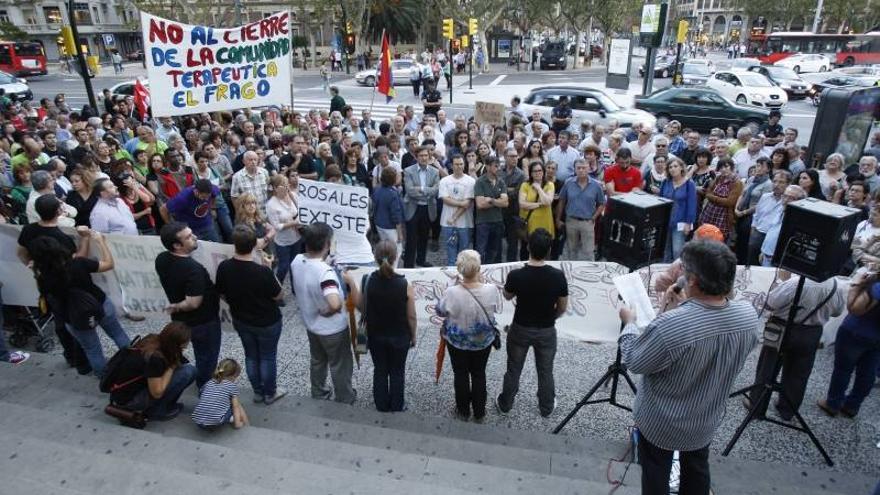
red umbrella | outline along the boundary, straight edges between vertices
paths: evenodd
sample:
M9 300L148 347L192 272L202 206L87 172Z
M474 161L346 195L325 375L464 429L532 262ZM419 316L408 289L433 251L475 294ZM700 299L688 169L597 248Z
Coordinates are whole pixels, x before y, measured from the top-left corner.
M444 340L441 335L436 353L435 374L435 384L439 384L439 379L442 373L444 358L445 360L446 345L445 338Z

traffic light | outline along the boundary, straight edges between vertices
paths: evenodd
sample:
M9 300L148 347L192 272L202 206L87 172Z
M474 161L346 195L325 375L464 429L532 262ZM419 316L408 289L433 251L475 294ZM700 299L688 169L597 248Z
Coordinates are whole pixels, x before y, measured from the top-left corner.
M346 24L346 33L353 33L353 25L351 21L347 21Z
M460 39L460 47L465 48L469 47L469 35L462 35Z
M452 18L444 18L442 22L442 29L443 37L447 38L447 39L451 40L455 38L455 29L454 22Z
M355 52L356 40L356 36L350 33L345 35L345 46L346 50L349 54L353 54Z
M72 30L69 26L63 26L61 29L62 46L63 46L65 54L69 56L74 56L76 53L76 47L73 35Z
M689 28L689 22L686 20L680 20L678 25L677 38L677 43L683 43L686 41L687 35Z
M478 33L478 20L475 18L470 18L468 22L468 34L472 36L477 35Z

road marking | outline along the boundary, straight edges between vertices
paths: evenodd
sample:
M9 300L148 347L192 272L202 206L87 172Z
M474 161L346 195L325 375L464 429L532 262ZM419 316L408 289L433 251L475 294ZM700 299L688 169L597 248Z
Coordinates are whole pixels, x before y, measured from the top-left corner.
M495 86L499 85L501 81L507 77L506 75L501 75L497 77L494 80L488 84L488 86Z
M785 117L794 118L814 118L815 116L816 115L806 114L791 114L787 113L786 112Z

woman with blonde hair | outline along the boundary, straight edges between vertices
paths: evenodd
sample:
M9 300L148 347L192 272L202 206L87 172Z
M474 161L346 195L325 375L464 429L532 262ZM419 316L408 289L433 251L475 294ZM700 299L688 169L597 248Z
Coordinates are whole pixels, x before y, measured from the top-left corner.
M405 370L406 358L410 347L414 347L416 342L417 320L415 309L413 289L404 276L395 272L398 255L396 244L388 240L381 240L374 249L374 257L379 269L364 275L361 284L362 296L357 304L367 325L368 339L368 347L374 364L373 381L373 397L377 410L384 412L405 410L404 390L405 386Z
M437 314L445 318L440 335L446 342L453 370L456 407L456 416L465 420L473 413L475 421L480 422L485 417L487 396L485 371L490 351L496 336L494 314L501 311L502 304L498 287L483 282L480 271L481 262L479 253L473 250L464 250L457 255L456 266L460 279L446 291L436 308Z
M274 228L261 213L256 197L251 193L244 193L235 199L235 225L243 224L252 228L256 234L257 238L257 245L256 250L261 256L264 262L271 264L272 258L271 254L264 252L267 247L271 248L271 243L276 233Z

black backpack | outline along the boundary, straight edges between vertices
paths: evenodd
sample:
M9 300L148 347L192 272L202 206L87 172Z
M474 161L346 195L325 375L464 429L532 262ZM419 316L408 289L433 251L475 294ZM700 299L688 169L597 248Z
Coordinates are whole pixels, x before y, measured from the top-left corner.
M135 354L143 359L141 349L135 347L140 340L140 336L136 336L126 348L120 349L114 354L106 364L103 376L100 381L99 386L100 392L113 394L138 382L145 379L144 375L140 374L123 381L120 376L123 364L128 360L131 355Z

